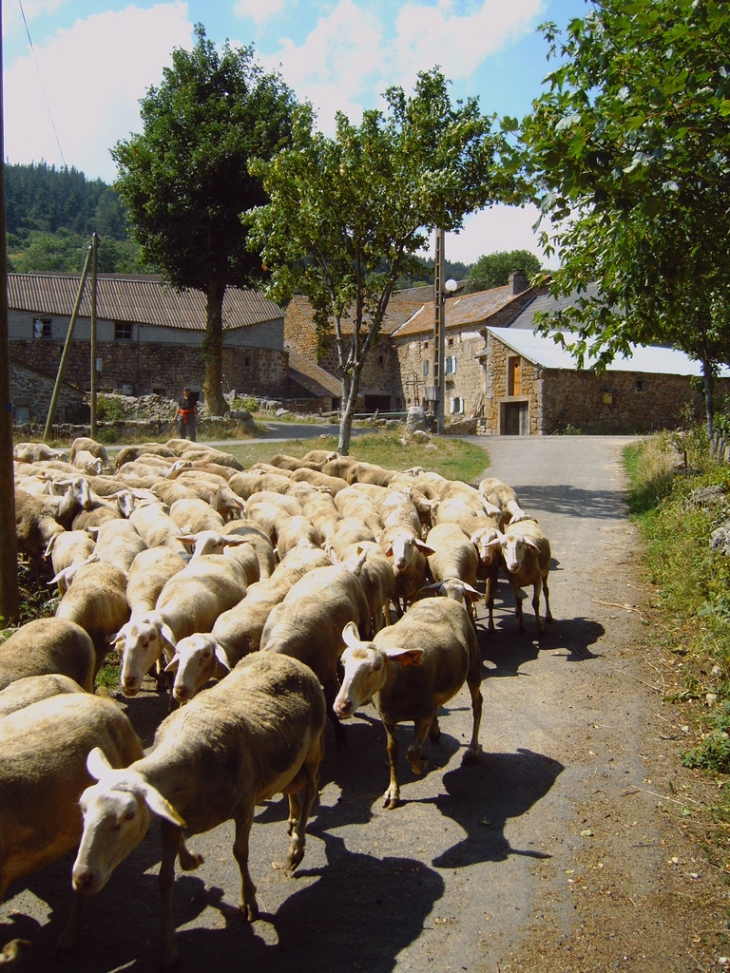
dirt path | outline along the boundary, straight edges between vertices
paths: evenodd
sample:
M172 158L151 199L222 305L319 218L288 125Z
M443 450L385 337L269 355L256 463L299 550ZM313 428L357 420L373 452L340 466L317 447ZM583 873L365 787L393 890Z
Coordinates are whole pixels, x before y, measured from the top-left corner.
M175 910L184 969L256 973L473 971L479 973L602 973L614 969L643 973L674 973L722 969L720 958L730 952L717 935L727 906L722 866L706 861L690 837L710 785L680 765L681 714L662 699L670 664L654 648L641 606L649 596L638 569L638 537L625 517L620 456L624 440L583 437L490 440L491 472L515 486L523 506L537 517L552 541L551 606L556 620L538 647L529 600L525 602L527 635L517 636L510 590L500 584L495 634L479 626L485 676L481 763L462 768L461 753L469 736L471 715L465 690L446 708L440 744L423 748L432 763L422 779L401 768L403 806L391 812L380 806L387 779L384 732L369 707L348 725L348 746L337 752L328 729L320 805L310 823L306 857L295 880L286 879L271 863L283 860L287 845L283 801L273 801L259 811L252 834L251 869L264 915L250 928L237 915L238 871L231 854L231 825L190 841L207 859L197 872L177 876ZM77 973L156 970L158 954L157 835L154 829L89 906L82 946L65 967ZM11 889L0 913L2 942L19 935L34 941L27 967L45 971L68 912L70 857L33 877L24 890ZM129 715L144 734L163 713L155 695L144 694L129 703Z

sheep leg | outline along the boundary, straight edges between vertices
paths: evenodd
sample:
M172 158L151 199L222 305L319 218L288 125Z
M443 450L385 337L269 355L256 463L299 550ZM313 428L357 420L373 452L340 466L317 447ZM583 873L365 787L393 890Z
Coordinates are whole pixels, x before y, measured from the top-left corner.
M478 740L483 706L483 699L480 687L481 683L480 660L475 658L475 664L471 665L467 679L467 683L472 702L473 723L471 740L462 760L462 763L476 763L481 750Z
M178 853L182 837L180 828L161 818L162 854L159 876L159 883L161 899L161 939L162 965L163 969L173 969L179 962L179 955L176 943L173 905L174 873L175 859Z
M540 617L539 605L540 597L540 592L542 585L542 579L539 578L533 585L533 593L532 604L535 615L538 634L544 634L544 625Z
M384 795L383 806L389 809L394 809L400 804L400 791L397 777L398 743L396 736L395 724L384 723L387 736L387 751L389 760L390 774L390 779L389 786Z
M521 587L510 576L510 581L513 591L515 599L515 616L518 621L518 632L525 632L522 604L522 594Z
M415 720L413 737L406 753L406 757L411 765L413 772L418 775L424 773L428 765L428 758L421 758L421 750L426 737L435 718L435 716Z
M57 940L57 954L71 949L76 945L80 931L82 913L86 897L74 891L72 898L71 912L66 927Z
M256 898L256 888L251 878L248 867L249 847L249 837L255 809L253 804L239 811L235 818L235 838L233 848L233 852L239 866L242 880L240 902L240 909L245 921L250 922L254 921L258 915L258 906Z
M290 813L288 834L292 835L285 871L292 873L304 857L306 834L306 825L315 799L318 793L319 767L323 754L323 735L320 734L307 757L303 766L295 779L299 786L297 792L289 794Z
M545 611L545 621L548 623L552 623L553 619L550 609L549 600L549 593L547 581L547 574L542 580L542 586L546 608Z
M429 738L432 742L436 743L440 739L441 733L438 717L435 715L429 729Z
M181 835L180 845L178 852L178 859L180 866L183 871L189 871L194 870L200 866L204 861L204 857L199 854L190 852L187 847Z
M334 702L337 697L340 688L339 681L336 672L327 675L322 681L323 690L325 698L327 714L332 723L334 731L336 747L338 748L346 744L346 731L339 718L335 713L333 707Z

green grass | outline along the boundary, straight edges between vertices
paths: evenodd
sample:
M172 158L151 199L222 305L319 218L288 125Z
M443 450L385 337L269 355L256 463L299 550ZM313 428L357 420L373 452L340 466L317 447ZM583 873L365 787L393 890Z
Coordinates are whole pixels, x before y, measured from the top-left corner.
M675 703L688 706L687 721L696 725L698 741L684 756L685 764L720 773L730 772L730 680L730 558L709 547L711 531L728 517L722 508L703 509L692 502L692 491L709 486L720 486L730 500L730 469L711 463L704 435L699 429L681 439L681 456L687 455L687 467L678 464L677 441L665 433L627 448L625 462L630 484L630 506L645 543L645 563L650 581L656 586L658 615L653 637L668 650L682 655L684 689L671 695ZM707 706L706 694L716 694L717 703Z
M478 477L489 465L489 458L485 448L454 437L433 437L432 441L424 444L412 443L404 446L400 436L388 431L378 431L354 436L351 441L350 455L358 460L378 464L386 468L402 470L417 466L437 472L451 479L457 479L469 482ZM258 462L266 462L277 453L285 453L299 458L312 449L337 450L337 435L335 431L332 436L321 436L314 439L299 439L275 443L264 441L230 441L220 448L234 456L246 467Z

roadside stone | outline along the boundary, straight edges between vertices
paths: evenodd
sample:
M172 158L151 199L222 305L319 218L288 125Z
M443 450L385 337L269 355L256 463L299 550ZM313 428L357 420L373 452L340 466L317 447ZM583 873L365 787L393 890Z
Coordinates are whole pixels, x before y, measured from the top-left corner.
M714 530L711 535L709 545L711 549L719 552L726 556L730 556L730 521L726 521Z

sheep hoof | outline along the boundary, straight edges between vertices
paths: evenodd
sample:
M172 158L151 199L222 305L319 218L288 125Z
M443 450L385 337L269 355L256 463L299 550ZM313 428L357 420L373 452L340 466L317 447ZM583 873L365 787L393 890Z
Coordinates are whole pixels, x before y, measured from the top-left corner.
M258 907L256 903L251 904L241 903L240 909L243 920L248 923L254 922L258 917Z
M465 752L462 759L462 764L472 765L478 762L482 749L480 745L474 749L470 747Z

